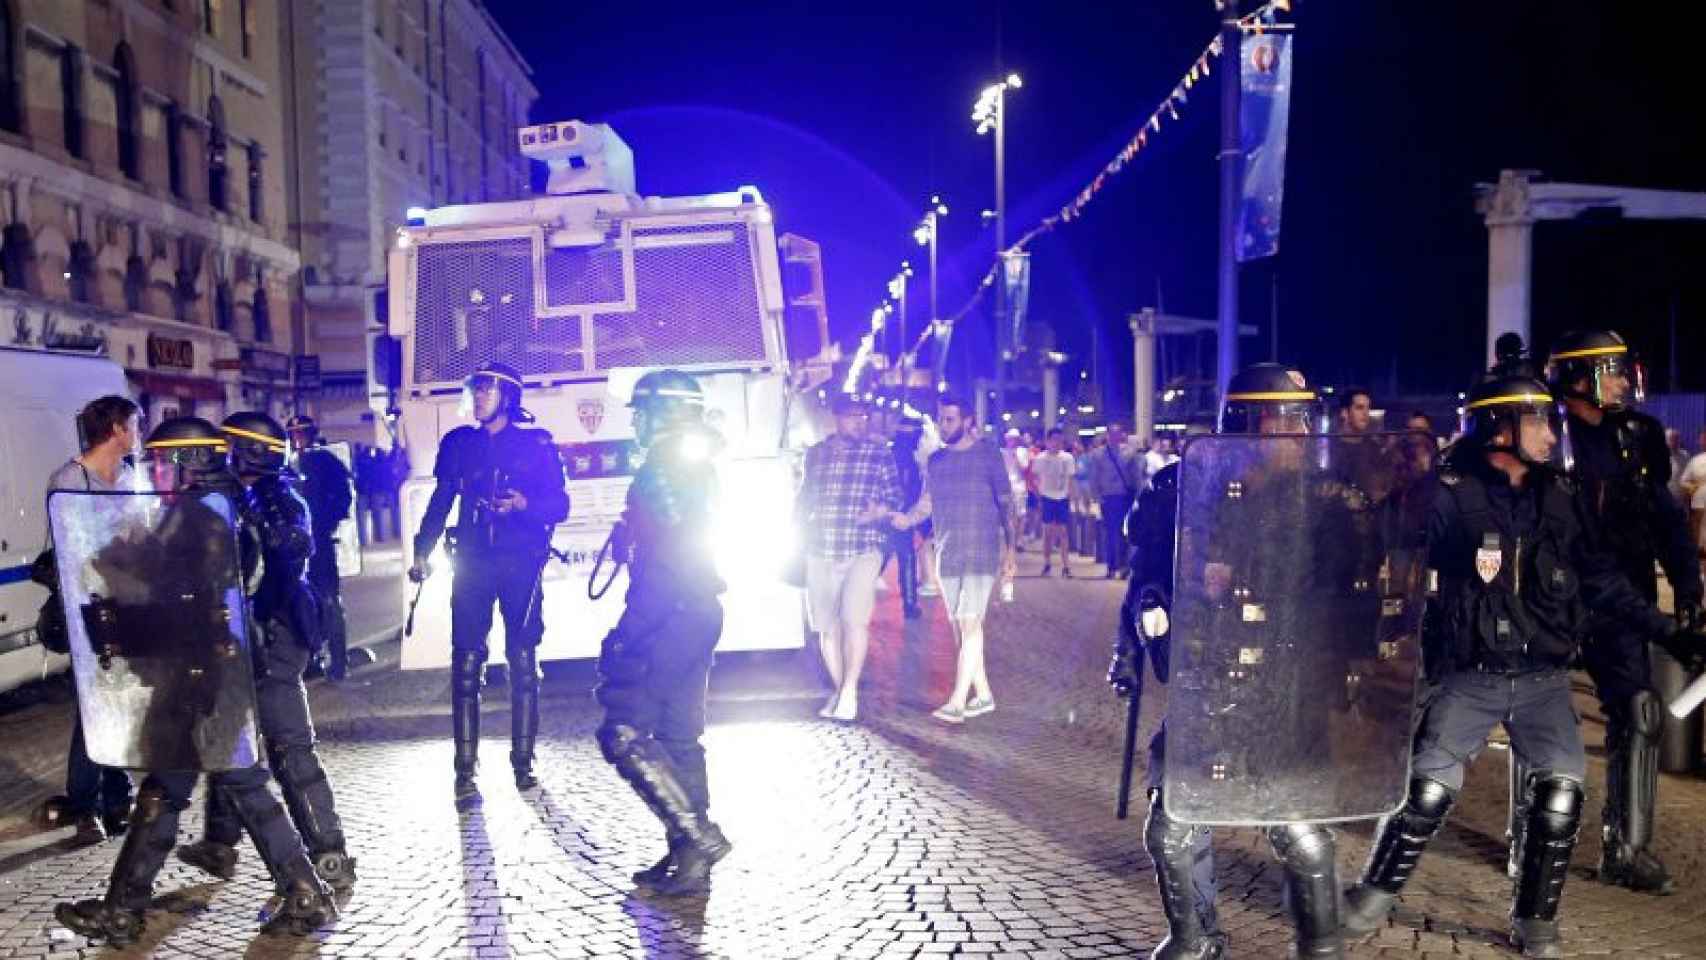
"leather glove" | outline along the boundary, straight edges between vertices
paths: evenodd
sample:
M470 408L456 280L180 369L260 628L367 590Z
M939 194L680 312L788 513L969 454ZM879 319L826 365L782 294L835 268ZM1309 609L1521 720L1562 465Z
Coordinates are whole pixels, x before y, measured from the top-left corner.
M408 571L408 578L413 583L419 584L428 579L432 573L432 565L426 559L419 559Z
M1123 699L1141 693L1143 682L1143 667L1141 648L1125 643L1118 643L1108 669L1107 681L1117 695Z

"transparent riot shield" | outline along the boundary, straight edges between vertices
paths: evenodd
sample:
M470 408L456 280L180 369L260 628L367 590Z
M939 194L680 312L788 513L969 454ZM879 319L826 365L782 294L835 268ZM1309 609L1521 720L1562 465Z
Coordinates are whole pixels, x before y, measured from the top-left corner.
M350 513L338 525L335 534L337 569L340 578L349 578L361 575L363 561L357 523L357 511L352 489L352 500ZM353 447L348 441L338 441L324 444L324 448L332 453L344 467L352 482L355 475Z
M1426 582L1425 517L1434 486L1432 441L1417 434L1376 434L1346 437L1234 435L1195 438L1187 447L1181 462L1163 799L1170 815L1186 822L1239 825L1378 817L1396 809L1405 797L1420 654L1420 626Z
M85 740L89 755L96 763L132 769L216 771L253 766L259 760L249 626L240 576L233 504L221 494L112 493L59 490L49 493L48 506Z

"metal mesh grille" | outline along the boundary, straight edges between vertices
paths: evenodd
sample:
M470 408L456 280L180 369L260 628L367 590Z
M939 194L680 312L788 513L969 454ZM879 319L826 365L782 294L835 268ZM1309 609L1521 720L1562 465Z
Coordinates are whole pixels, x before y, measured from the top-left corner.
M531 241L525 238L423 244L417 251L414 381L418 383L459 382L482 364L494 361L509 363L526 376L583 371L580 321L576 318L540 318L535 315Z
M750 233L743 222L635 231L635 310L630 313L597 314L594 318L596 361L602 370L617 367L759 362L766 358L762 318L753 268Z
M600 304L624 301L625 297L621 250L613 245L588 248L547 249L544 254L547 305L554 308L586 304Z

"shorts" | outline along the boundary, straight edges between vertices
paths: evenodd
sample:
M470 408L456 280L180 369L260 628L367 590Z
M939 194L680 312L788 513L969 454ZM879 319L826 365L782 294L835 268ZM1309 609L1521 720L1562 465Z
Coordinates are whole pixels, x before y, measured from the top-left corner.
M808 618L813 630L823 633L828 627L861 628L868 626L874 609L876 582L882 565L882 554L872 551L850 558L834 560L808 555L805 563Z
M948 616L955 619L980 618L986 615L997 577L992 574L965 574L956 576L942 575L940 579L943 600Z
M1035 510L1038 506L1039 500L1039 496L1036 492L1027 491L1025 495L1026 510Z
M1049 524L1065 525L1071 523L1071 512L1069 500L1065 498L1055 499L1044 496L1041 500L1041 515L1042 523Z

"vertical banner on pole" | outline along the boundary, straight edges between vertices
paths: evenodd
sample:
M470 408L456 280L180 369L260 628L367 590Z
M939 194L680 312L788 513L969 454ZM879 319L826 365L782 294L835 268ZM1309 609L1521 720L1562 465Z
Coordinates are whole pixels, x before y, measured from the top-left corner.
M1030 276L1030 263L1028 251L1007 252L1003 257L1003 271L1006 288L1006 297L1010 327L1009 343L1016 354L1022 342L1022 334L1027 313Z
M1238 261L1243 262L1273 255L1278 251L1283 195L1292 67L1289 35L1270 34L1244 38L1241 46L1240 79L1241 146L1245 156L1244 178L1238 228Z

